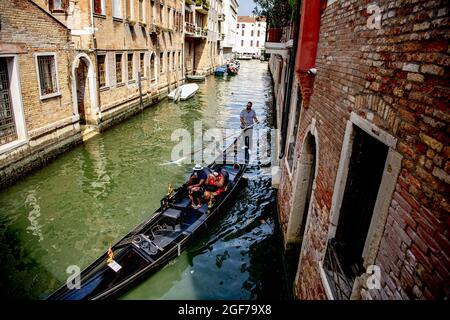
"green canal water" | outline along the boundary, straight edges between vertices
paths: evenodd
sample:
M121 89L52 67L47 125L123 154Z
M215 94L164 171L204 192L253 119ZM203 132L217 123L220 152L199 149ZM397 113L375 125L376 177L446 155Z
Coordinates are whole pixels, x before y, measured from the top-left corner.
M36 171L0 193L0 297L34 299L45 299L51 292L64 283L69 275L65 272L69 265L76 265L83 269L105 251L112 244L154 212L171 182L176 187L184 182L193 165L168 164L172 149L177 142L171 141L171 133L180 127L193 133L194 121L202 120L204 128L237 128L239 124L239 113L248 100L252 100L260 121L269 128L272 122L272 100L271 81L266 64L258 61L244 61L238 76L227 79L208 77L195 97L179 104L165 100L99 135L59 157L44 168ZM252 167L246 175L245 186L229 212L215 225L195 241L177 258L122 296L121 299L283 299L287 297L281 263L280 242L275 219L275 192L271 189L270 168Z

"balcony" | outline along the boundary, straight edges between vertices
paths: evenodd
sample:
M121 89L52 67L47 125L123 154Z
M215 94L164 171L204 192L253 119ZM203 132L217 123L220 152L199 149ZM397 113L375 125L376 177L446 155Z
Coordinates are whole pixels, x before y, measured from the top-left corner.
M195 33L196 26L193 24L189 22L185 22L185 32L186 36L193 36Z
M161 29L159 25L155 23L151 23L149 26L149 34L152 36L157 36L159 33L160 35Z
M267 32L267 39L265 45L266 53L277 54L287 58L288 49L293 46L294 30L293 25L289 25L281 28L269 28Z
M221 22L225 21L225 14L223 13L219 13L218 16L218 21Z
M195 0L195 10L200 13L204 14L208 14L208 13L210 6L209 0Z
M196 26L194 37L199 38L206 38L208 35L208 30L207 28L197 27Z

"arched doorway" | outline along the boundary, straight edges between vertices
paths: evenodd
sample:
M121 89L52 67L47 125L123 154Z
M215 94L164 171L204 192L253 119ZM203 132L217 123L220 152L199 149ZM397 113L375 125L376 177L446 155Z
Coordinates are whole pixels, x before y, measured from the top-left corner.
M85 125L86 121L86 115L90 112L85 110L90 108L89 95L90 93L88 87L87 75L88 73L88 67L83 58L81 58L77 68L76 69L76 75L77 97L77 102L78 112L80 116L80 123Z
M294 196L285 239L285 243L287 264L287 271L289 283L292 284L296 276L302 244L304 238L308 215L313 191L316 169L316 141L314 135L308 132L303 144L299 158L297 168L297 178L294 182L293 188Z
M81 53L75 57L72 70L72 83L73 101L74 115L78 114L80 117L80 124L97 124L98 112L96 94L96 85L94 68L92 62L86 53Z

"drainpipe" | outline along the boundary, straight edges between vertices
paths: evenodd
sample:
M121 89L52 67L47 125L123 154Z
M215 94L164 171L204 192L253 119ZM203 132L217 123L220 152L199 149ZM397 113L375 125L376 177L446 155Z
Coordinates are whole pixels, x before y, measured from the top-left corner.
M300 25L298 20L301 14L302 14L301 18L305 17L301 11L300 13L300 4L298 4L296 10L294 21L295 31L293 47L290 57L289 62L289 70L287 86L287 90L285 96L283 107L282 119L281 130L281 141L279 159L283 158L285 154L285 148L287 137L288 122L289 118L291 99L292 88L297 50L298 46L298 41L295 40L298 39L300 31ZM302 3L308 1L302 1Z

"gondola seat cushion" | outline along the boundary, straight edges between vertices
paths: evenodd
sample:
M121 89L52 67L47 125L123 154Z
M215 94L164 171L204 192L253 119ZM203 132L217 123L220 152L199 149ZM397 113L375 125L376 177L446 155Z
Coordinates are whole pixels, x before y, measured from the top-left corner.
M180 219L182 212L183 211L176 209L172 208L168 208L170 209L165 210L163 214L163 216L164 216L171 219L176 220Z

